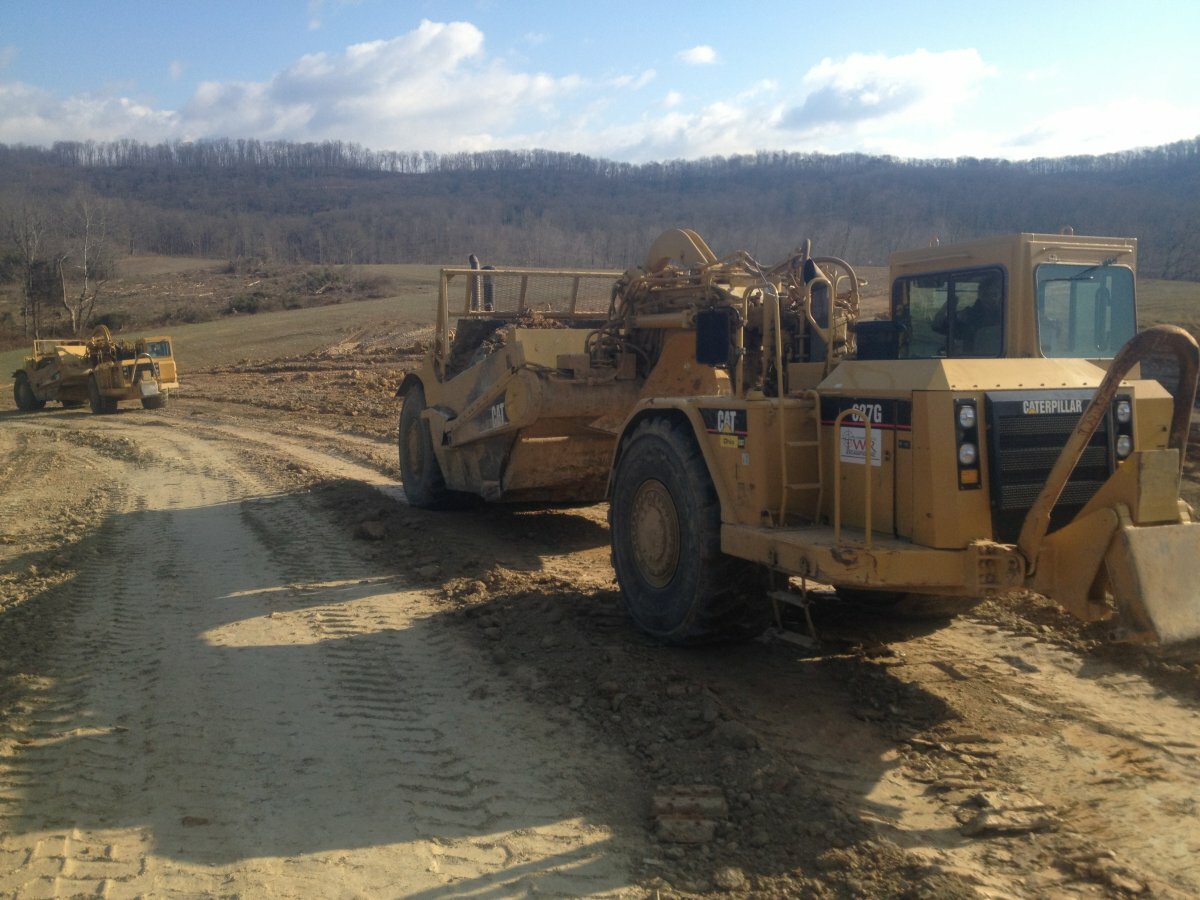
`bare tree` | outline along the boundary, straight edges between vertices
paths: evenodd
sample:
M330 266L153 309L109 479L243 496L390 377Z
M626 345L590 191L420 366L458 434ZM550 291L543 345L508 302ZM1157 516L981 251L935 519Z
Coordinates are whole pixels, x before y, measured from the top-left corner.
M90 324L101 292L108 279L112 265L107 239L107 210L104 204L85 194L80 194L75 199L70 214L70 226L63 253L56 259L62 290L62 303L70 316L72 332L79 337ZM68 268L78 274L75 283L77 291L68 288Z
M37 208L23 202L9 217L9 230L11 239L17 250L22 280L22 316L26 337L40 338L41 304L44 297L44 278L39 277L45 266L43 254L48 228L46 220Z

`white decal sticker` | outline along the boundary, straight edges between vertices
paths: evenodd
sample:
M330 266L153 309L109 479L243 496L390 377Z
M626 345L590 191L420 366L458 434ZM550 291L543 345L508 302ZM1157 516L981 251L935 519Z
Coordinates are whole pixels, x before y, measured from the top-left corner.
M866 455L866 436L864 427L847 426L842 427L840 434L840 458L842 462L856 464L864 464ZM882 449L881 434L879 430L873 428L871 444L871 464L875 466L882 466Z

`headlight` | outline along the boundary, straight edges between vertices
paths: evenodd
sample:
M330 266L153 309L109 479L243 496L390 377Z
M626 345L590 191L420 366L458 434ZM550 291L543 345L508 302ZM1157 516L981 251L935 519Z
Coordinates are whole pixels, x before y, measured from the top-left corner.
M974 465L978 458L977 449L975 445L971 443L963 443L958 450L958 460L961 465L966 466L970 466Z
M1131 436L1127 435L1121 435L1117 438L1115 446L1117 457L1120 459L1126 459L1133 451L1133 440Z
M976 423L976 411L974 405L968 404L964 404L959 407L958 412L958 424L962 429L967 430L974 427Z
M1115 410L1117 421L1121 424L1127 424L1131 421L1132 415L1132 406L1129 400L1119 400L1116 404Z

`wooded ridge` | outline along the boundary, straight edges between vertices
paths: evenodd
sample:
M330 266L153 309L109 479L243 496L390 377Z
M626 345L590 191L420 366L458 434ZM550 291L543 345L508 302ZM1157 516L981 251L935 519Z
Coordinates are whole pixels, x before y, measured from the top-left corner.
M924 245L935 235L945 242L1011 231L1056 231L1070 224L1077 232L1139 237L1141 273L1147 277L1200 280L1200 139L1112 155L1013 162L975 159L913 160L857 155L771 153L636 165L542 150L449 154L382 152L343 142L299 143L229 139L152 145L131 141L58 143L48 148L0 145L0 244L9 263L17 257L17 225L31 214L51 230L85 199L91 215L102 209L106 241L121 251L296 263L463 263L470 252L495 265L619 267L641 262L652 240L667 227L695 228L720 254L744 248L764 262L774 262L808 237L818 252L865 265L883 265L892 250Z

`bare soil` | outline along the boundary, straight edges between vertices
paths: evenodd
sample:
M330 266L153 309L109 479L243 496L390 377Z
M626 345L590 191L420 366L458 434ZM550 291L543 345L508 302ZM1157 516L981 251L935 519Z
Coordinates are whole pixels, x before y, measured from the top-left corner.
M604 506L565 509L489 507L439 514L408 508L395 469L396 386L429 337L416 327L342 339L313 354L183 373L185 385L167 409L94 416L82 410L0 411L0 893L10 896L337 896L1192 897L1200 895L1200 647L1140 648L1113 643L1102 626L1078 626L1041 598L1019 595L982 605L953 619L892 620L814 597L815 645L776 639L687 651L660 646L631 627L612 577ZM663 812L674 803L698 810L683 820ZM797 614L790 633L807 633Z

